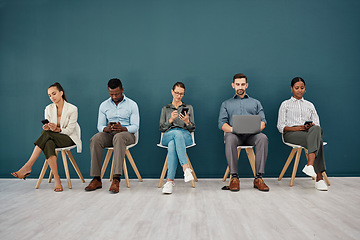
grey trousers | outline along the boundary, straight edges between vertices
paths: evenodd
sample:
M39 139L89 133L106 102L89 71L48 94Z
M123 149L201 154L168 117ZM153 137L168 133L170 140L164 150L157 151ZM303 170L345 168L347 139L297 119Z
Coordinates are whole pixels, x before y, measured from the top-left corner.
M130 145L135 143L135 135L129 132L118 132L120 133L113 132L109 133L105 132L99 132L92 137L90 141L91 161L91 167L90 176L100 176L101 174L102 163L103 153L103 149L107 147L114 147L113 155L114 167L114 174L122 174L123 163L125 156L126 146Z
M305 131L285 132L283 135L284 141L290 143L296 144L308 149L308 153L315 153L316 157L314 163L314 169L316 173L320 173L326 171L326 169L323 148L323 142L322 138L323 132L320 126L313 126L309 129Z
M256 174L263 174L265 171L265 167L268 151L268 139L266 135L262 133L254 134L242 134L226 133L224 137L225 143L225 152L227 160L230 170L230 174L238 173L238 159L237 146L244 145L248 145L255 146L255 166Z

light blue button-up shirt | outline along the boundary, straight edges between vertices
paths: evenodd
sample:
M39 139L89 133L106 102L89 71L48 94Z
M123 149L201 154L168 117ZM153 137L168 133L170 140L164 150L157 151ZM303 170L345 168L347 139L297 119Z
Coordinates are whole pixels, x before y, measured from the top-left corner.
M231 127L232 125L232 117L235 115L260 115L261 117L261 121L265 123L266 125L266 121L264 111L260 101L250 97L246 94L245 94L244 98L240 98L239 96L235 95L234 97L223 102L221 107L220 110L218 122L218 126L221 131L223 124L228 123Z
M139 110L137 104L132 100L123 95L124 97L122 101L117 105L113 102L111 98L108 99L101 103L99 108L98 123L97 127L99 132L103 132L103 129L107 126L109 122L120 122L122 127L126 127L129 132L134 133L138 132L140 119L139 114Z

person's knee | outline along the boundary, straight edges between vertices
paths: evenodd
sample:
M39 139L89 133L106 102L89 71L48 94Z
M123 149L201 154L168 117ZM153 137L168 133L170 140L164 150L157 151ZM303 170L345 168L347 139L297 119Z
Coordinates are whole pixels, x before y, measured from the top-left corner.
M50 131L49 130L45 130L41 132L41 136L49 136L50 135Z
M90 145L100 144L102 141L102 136L104 133L102 132L100 132L96 134L90 139Z
M238 144L237 145L238 141L238 137L234 134L227 133L225 136L225 146L237 146Z
M116 134L115 134L113 138L113 145L120 144L124 144L124 146L128 138L128 134L130 133L127 132L120 132Z

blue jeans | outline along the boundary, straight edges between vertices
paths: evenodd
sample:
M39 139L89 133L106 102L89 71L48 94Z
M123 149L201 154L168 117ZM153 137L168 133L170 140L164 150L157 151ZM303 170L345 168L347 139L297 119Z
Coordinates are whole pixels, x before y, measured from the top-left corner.
M167 179L174 179L175 177L177 166L177 161L179 161L181 165L188 164L186 153L186 146L193 144L192 137L189 131L184 129L179 128L171 129L164 133L162 140L162 145L167 146L168 148L168 166Z

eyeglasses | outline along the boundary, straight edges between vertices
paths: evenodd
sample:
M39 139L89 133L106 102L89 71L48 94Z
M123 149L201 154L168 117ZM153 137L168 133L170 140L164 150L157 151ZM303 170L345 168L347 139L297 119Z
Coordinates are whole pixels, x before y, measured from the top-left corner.
M186 93L175 92L174 90L174 94L178 95L179 96L184 96L185 94Z

